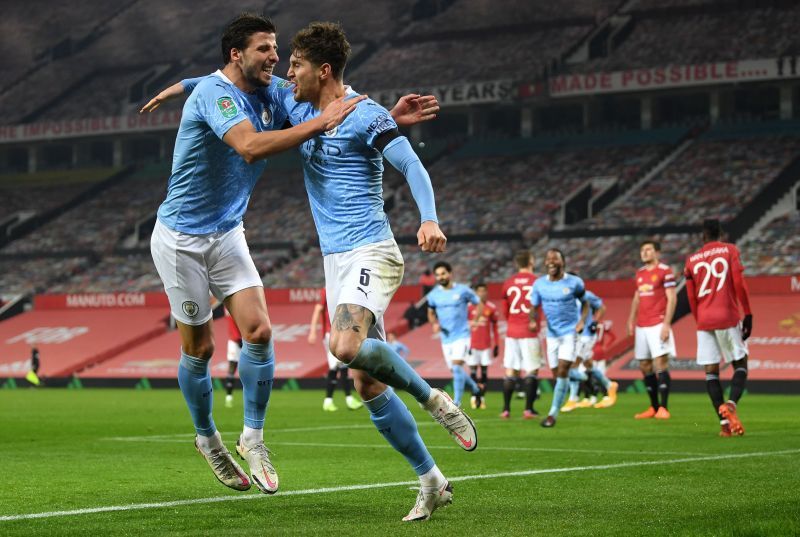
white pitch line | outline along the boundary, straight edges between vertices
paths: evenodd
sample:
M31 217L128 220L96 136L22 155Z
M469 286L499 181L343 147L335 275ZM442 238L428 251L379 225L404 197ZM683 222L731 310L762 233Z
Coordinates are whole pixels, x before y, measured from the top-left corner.
M709 453L661 451L617 450L568 448L552 448L497 446L481 446L481 450L531 452L595 453L606 454L647 455L703 456ZM144 442L163 443L183 443L190 442L194 437L193 435L182 434L178 435L160 435L102 438L108 441ZM389 444L357 444L335 443L296 442L276 441L270 440L265 443L272 445L281 445L303 447L361 448L394 449ZM450 449L461 450L458 446L449 445L445 446L429 445L430 449ZM237 437L241 433L235 432L221 433L222 436ZM373 429L375 426L362 426L362 428Z
M600 465L539 469L519 471L469 475L447 478L453 482L486 479L495 479L509 477L523 477L544 474L616 469L644 466L687 463L796 454L800 453L800 449L793 449L770 452L756 452L661 460L631 462ZM267 497L261 494L247 494L249 495L222 496L161 502L108 506L70 510L8 515L0 516L0 522L72 516L110 512L140 510L235 501L262 499ZM417 481L402 481L385 483L353 485L285 491L280 493L277 497L288 496L299 496L403 486L418 485Z

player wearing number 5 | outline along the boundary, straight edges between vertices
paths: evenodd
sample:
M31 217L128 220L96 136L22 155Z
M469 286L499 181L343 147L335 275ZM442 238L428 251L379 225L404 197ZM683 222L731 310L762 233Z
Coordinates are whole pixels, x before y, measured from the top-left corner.
M671 328L671 324L677 301L675 276L670 266L660 262L661 243L650 240L640 243L640 256L644 266L637 271L635 278L636 285L628 323L628 335L635 335L634 355L639 364L650 400L651 406L645 411L635 415L636 419L654 418L659 419L670 419L670 414L667 408L671 381L668 369L670 357L675 355L675 343Z
M689 302L697 324L697 362L705 368L707 389L713 405L720 418L721 436L744 435L744 430L737 414L737 404L744 391L747 377L747 362L748 352L746 342L752 331L752 318L747 287L743 275L744 270L737 247L733 244L720 242L721 228L719 220L705 220L703 227L704 246L687 258L684 271ZM729 401L723 403L723 394L719 376L719 365L723 357L734 368ZM745 318L740 322L740 304Z

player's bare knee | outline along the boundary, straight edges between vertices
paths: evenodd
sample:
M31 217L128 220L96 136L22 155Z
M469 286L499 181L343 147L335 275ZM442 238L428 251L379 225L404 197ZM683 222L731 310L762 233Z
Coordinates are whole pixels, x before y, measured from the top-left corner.
M338 360L346 364L350 364L357 354L360 348L361 340L353 337L353 335L346 333L337 333L331 335L329 350Z
M651 374L653 371L653 364L652 360L640 360L639 363L639 367L641 372L646 375Z
M243 331L242 335L244 340L251 343L262 344L268 344L272 336L272 331L271 324L265 320Z
M190 344L183 344L182 347L184 353L195 358L206 360L210 360L213 355L215 348L213 341L208 341L204 342L194 342Z

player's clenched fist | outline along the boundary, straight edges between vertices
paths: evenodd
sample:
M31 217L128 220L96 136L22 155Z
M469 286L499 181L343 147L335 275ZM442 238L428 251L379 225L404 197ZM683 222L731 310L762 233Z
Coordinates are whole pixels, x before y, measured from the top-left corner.
M444 253L447 239L436 222L430 221L424 221L421 225L417 234L418 244L422 251L426 252L437 253Z

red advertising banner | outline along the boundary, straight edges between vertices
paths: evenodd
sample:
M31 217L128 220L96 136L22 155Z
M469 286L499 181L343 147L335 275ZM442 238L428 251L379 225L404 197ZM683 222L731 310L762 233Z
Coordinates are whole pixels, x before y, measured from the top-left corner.
M40 352L41 366L40 375L53 377L68 376L81 367L110 358L128 348L142 343L167 331L166 312L162 309L141 308L112 314L105 310L75 311L33 311L16 316L0 323L0 377L24 376L30 368L31 347L36 347Z
M648 91L674 88L794 78L800 76L796 69L793 73L788 63L777 58L683 65L672 65L623 71L567 74L551 78L548 83L550 96L558 98L607 93L616 93L636 91Z

